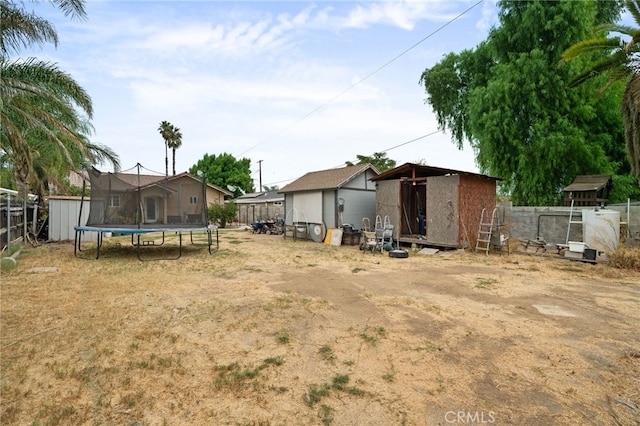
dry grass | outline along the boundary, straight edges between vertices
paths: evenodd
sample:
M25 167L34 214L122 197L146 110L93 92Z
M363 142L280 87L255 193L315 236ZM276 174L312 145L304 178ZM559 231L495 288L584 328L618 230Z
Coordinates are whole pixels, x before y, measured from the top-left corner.
M628 248L622 247L611 253L609 263L611 266L616 268L634 271L640 271L640 248Z
M2 272L0 308L0 412L2 425L154 425L233 424L293 425L362 424L407 425L446 424L445 412L462 410L494 415L497 424L632 424L640 418L629 407L639 403L640 347L636 326L640 321L637 274L626 270L534 256L479 255L455 251L445 257L415 255L403 260L359 251L356 247L336 247L238 231L222 232L220 250L210 256L202 246L187 246L180 261L139 262L126 237L108 240L98 261L90 245L76 258L71 244L52 244L24 250L15 268ZM576 316L543 316L532 305L554 305ZM147 256L175 254L175 240L168 238L167 247L148 247ZM57 273L31 273L31 268L56 266Z

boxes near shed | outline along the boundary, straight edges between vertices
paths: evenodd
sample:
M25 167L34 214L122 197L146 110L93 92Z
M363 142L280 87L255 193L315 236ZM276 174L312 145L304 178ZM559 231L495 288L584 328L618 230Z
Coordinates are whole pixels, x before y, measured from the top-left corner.
M569 251L579 253L584 253L585 248L586 244L582 242L574 242L570 241L568 242L569 246Z

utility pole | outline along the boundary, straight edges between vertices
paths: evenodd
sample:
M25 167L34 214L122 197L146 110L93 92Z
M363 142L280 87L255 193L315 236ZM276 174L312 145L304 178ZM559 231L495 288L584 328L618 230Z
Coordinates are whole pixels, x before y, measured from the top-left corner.
M261 192L263 191L262 182L262 177L261 164L263 160L259 160L258 162L259 166L259 191L257 192Z

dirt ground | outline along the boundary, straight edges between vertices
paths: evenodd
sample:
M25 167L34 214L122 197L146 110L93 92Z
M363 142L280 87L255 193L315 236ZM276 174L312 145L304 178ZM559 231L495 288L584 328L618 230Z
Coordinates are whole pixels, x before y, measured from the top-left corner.
M219 250L211 255L200 246L187 246L180 260L139 261L127 237L107 238L99 260L90 244L75 258L72 243L46 245L21 251L17 266L1 275L1 425L224 425L445 425L449 424L582 425L640 425L640 281L638 273L540 255L518 253L485 255L455 250L427 255L413 253L404 260L360 251L356 246L337 247L238 230L222 230ZM171 240L161 248L144 246L144 255L154 256L176 247Z

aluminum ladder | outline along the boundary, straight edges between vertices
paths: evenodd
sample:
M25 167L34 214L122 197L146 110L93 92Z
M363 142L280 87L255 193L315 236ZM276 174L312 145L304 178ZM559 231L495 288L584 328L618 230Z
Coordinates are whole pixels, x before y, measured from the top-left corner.
M497 208L494 208L489 222L488 212L486 208L483 208L481 215L478 232L476 243L476 252L483 250L488 256L491 244L491 240L494 229L494 227L499 226L498 221L498 215Z

